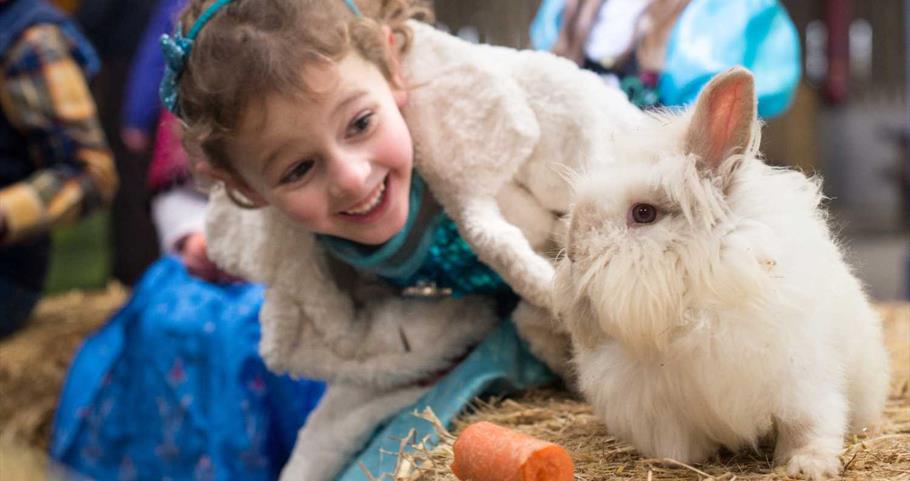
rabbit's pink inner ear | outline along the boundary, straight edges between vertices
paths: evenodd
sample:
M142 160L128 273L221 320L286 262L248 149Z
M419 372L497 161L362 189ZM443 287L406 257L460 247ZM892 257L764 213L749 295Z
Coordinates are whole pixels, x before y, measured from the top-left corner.
M731 155L745 152L751 140L752 127L756 117L756 102L753 77L746 69L734 68L713 78L698 97L694 113L687 136L687 151L696 154L704 168L716 171L724 161Z

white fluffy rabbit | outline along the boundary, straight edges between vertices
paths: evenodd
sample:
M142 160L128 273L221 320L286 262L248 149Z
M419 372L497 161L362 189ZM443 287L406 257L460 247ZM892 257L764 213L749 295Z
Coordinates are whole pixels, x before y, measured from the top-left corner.
M818 182L795 171L767 166L758 156L759 128L752 75L744 69L733 69L714 78L701 93L693 109L682 115L655 116L653 131L644 127L636 138L623 140L622 161L579 177L566 243L566 254L557 267L555 305L572 336L580 388L613 435L631 442L645 455L673 458L685 462L701 462L722 446L732 449L755 446L764 435L776 433L775 463L816 480L840 472L839 455L846 432L876 425L887 395L889 368L879 320L826 225Z

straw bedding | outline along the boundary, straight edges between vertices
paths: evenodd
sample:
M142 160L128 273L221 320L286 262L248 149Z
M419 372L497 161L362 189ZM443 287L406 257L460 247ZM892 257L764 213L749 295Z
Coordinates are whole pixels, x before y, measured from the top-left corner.
M127 292L120 284L112 283L104 291L88 292L76 291L48 298L39 303L34 314L23 329L0 343L0 442L31 446L44 450L48 444L53 416L64 378L73 356L85 337L100 326L126 300Z
M710 462L695 466L685 466L671 460L641 459L631 446L612 439L585 403L563 391L539 390L511 399L477 401L471 410L456 420L451 432L456 434L469 423L481 420L491 421L563 445L574 458L577 481L616 479L627 480L713 479L719 481L788 479L782 473L773 471L770 460L772 447L766 446L758 453L721 454ZM0 454L10 460L10 446L46 449L54 410L69 362L84 338L103 323L126 299L128 292L118 284L111 284L106 290L92 293L74 292L44 300L25 329L0 343ZM890 397L886 411L886 424L881 433L846 439L842 459L847 468L842 479L871 479L910 480L910 304L881 305L892 362L893 374ZM453 435L439 426L442 441L434 449L423 449L418 440L406 439L401 444L419 448L400 457L399 470L380 477L397 481L456 481L448 467L451 463Z
M400 453L398 470L378 477L398 481L457 481L449 468L453 459L452 444L458 432L471 422L490 421L561 445L568 450L575 464L576 481L613 480L674 480L759 481L789 479L783 472L774 470L771 461L773 445L762 446L760 452L722 453L707 463L692 466L666 459L645 459L638 455L632 446L613 439L584 402L563 391L544 390L531 392L517 398L477 402L472 410L457 419L451 433L437 425L441 442L431 450L424 449L419 440L406 440L402 443L415 449L410 454ZM891 391L885 414L886 421L881 433L846 438L841 458L846 468L841 480L910 480L910 304L893 304L880 306L889 350L892 357L892 376ZM432 413L420 413L423 417L433 420Z

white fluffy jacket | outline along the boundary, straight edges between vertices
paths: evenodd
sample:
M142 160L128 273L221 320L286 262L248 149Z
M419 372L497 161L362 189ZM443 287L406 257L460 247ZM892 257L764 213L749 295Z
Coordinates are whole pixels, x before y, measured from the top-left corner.
M479 258L496 270L528 303L514 314L521 330L537 353L560 371L568 353L568 339L550 320L549 310L553 263L547 253L559 217L568 210L570 193L565 172L583 170L591 161L608 159L611 139L643 115L619 91L608 88L593 74L579 70L574 64L549 54L470 44L413 21L414 41L402 64L405 80L412 88L404 112L415 145L415 167ZM355 276L342 276L313 236L272 208L244 210L234 206L217 188L212 194L207 226L211 257L224 269L268 286L262 317L261 353L271 370L330 381L328 401L337 385L388 393L408 391L407 385L443 368L472 344L477 343L495 322L490 303L477 299L419 301L390 295L357 295L363 289L380 289ZM337 466L307 467L300 445L315 443L304 435L315 424L325 423L320 407L305 427L283 479L326 479ZM362 396L387 404L369 414L379 419L416 399L424 390L412 390L406 396ZM357 444L372 428L364 425L365 431L337 443ZM340 279L352 279L354 286L341 287ZM349 445L338 456L353 452Z

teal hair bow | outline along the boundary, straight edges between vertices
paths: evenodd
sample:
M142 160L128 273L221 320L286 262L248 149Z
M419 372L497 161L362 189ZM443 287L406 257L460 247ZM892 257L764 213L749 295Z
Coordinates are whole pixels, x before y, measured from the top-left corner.
M166 35L162 35L160 43L165 59L165 67L164 74L159 89L159 97L163 104L168 110L176 115L177 99L177 83L185 65L186 59L192 47L192 40L175 33L173 37ZM180 28L178 25L178 32Z
M186 36L182 36L182 27L179 23L173 36L165 34L160 38L160 43L165 59L165 72L159 88L159 96L164 106L171 112L178 116L177 107L178 102L177 87L179 77L184 69L186 61L191 51L193 43L200 30L220 8L233 0L218 0L205 10L195 22Z
M179 78L185 67L186 61L191 51L193 43L200 30L219 9L234 0L218 0L202 13L192 26L186 36L182 36L182 27L179 23L173 36L165 34L160 38L160 43L165 59L165 71L159 89L159 97L163 104L170 112L179 117L178 111L178 86ZM345 0L346 4L355 15L360 17L361 13L354 0Z

